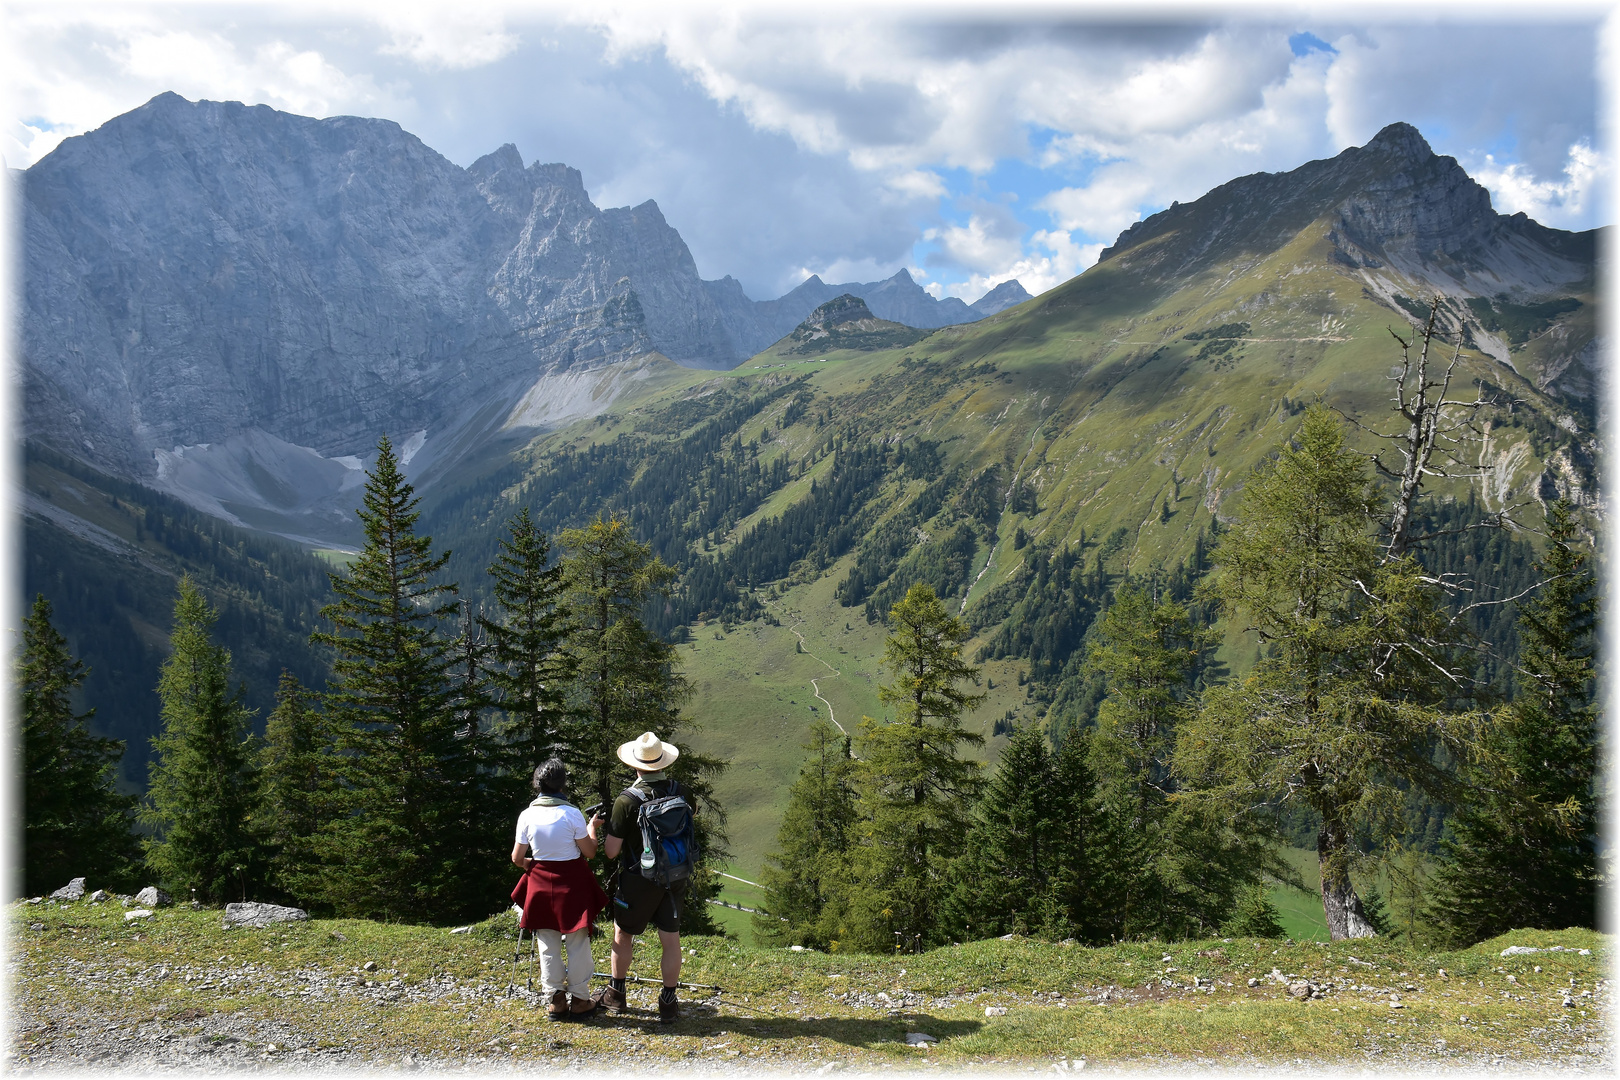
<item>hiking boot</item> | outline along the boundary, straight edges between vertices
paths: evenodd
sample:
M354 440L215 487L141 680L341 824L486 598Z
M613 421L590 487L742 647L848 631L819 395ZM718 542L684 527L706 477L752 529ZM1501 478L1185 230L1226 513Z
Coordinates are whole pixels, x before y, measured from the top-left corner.
M583 1019L594 1014L600 1006L599 1002L593 997L587 997L571 996L568 1016L572 1019Z
M559 990L552 995L547 1011L547 1018L551 1021L561 1021L567 1018L569 1013L567 992L563 990Z
M627 1007L627 1003L625 994L608 986L594 993L591 999L595 1004L597 1008L605 1009L609 1015L616 1016L623 1015Z
M677 1021L680 1016L680 1008L673 989L666 989L660 996L658 1003L659 1022L667 1024Z

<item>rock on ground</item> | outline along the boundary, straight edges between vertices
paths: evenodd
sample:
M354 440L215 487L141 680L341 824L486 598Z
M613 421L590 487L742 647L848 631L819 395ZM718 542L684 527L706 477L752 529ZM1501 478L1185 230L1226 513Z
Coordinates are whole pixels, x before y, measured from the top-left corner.
M144 908L155 908L172 904L172 897L165 891L155 886L148 886L136 894L135 903Z
M310 917L304 909L266 903L246 902L227 904L224 914L224 927L258 928L281 922L304 921Z
M78 877L73 879L66 885L50 894L50 900L77 901L85 895L85 877Z

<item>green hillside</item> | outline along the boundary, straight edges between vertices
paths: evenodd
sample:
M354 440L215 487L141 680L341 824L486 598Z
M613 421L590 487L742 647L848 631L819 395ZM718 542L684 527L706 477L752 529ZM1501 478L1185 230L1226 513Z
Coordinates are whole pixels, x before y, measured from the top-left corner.
M751 877L768 851L809 720L826 707L851 732L863 713L877 715L883 613L911 581L926 580L965 611L978 634L969 647L996 688L971 720L991 733L997 720L1066 711L1048 722L1084 723L1072 660L1096 597L1078 593L1067 612L1035 602L1052 560L1065 556L1104 593L1123 575L1164 571L1204 556L1220 519L1233 515L1246 474L1294 430L1304 405L1320 397L1365 426L1393 431L1388 374L1400 353L1390 331L1411 337L1415 315L1369 290L1358 272L1335 260L1326 221L1313 221L1271 253L1242 252L1166 284L1154 272L1174 233L1146 241L1051 292L977 324L944 328L902 347L801 354L790 338L727 374L688 372L596 419L539 437L500 478L501 499L475 517L430 513L428 529L453 548L488 547L491 528L523 502L550 528L573 525L598 512L622 512L663 558L685 571L660 627L678 637L696 692L686 709L702 727L701 746L734 762L719 788L731 811L735 866ZM1430 490L1458 516L1518 507L1528 522L1540 518L1536 502L1556 489L1583 500L1596 488L1588 400L1542 392L1531 377L1587 347L1595 332L1595 295L1590 289L1545 309L1541 336L1513 346L1516 369L1467 344L1485 333L1476 306L1448 302L1442 316L1464 342L1452 396L1493 395L1501 404L1483 411L1491 475L1469 481L1437 481ZM1527 542L1503 537L1489 559L1454 557L1500 594L1527 559ZM1220 659L1239 671L1252 659L1254 643L1230 636ZM1508 619L1479 629L1505 640ZM1355 433L1362 449L1378 449L1372 434Z

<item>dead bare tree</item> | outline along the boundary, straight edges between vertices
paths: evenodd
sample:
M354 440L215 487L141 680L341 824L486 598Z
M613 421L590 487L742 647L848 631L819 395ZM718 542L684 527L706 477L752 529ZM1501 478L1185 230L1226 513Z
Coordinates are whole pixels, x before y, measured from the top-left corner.
M1490 467L1481 459L1486 435L1477 422L1482 409L1498 404L1478 391L1472 400L1451 399L1447 395L1461 359L1462 334L1443 370L1431 371L1440 365L1430 354L1439 339L1442 296L1435 294L1422 333L1408 340L1392 330L1388 331L1400 346L1402 359L1398 371L1389 377L1395 385L1393 410L1406 420L1405 429L1389 433L1363 427L1379 438L1391 442L1402 459L1398 468L1389 467L1377 452L1371 458L1378 472L1395 483L1396 492L1391 510L1385 558L1393 560L1403 557L1415 542L1431 538L1412 536L1414 510L1426 477L1475 478L1487 474ZM1507 523L1504 510L1481 524L1497 528Z

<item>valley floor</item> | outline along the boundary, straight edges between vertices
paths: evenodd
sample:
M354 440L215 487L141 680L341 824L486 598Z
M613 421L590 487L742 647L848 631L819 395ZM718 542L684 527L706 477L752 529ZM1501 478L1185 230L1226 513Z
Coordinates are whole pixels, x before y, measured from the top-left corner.
M165 909L132 923L118 904L17 903L11 911L11 1025L6 1067L13 1072L223 1070L322 1072L377 1068L486 1072L762 1071L865 1072L961 1067L990 1072L1088 1068L1303 1070L1326 1063L1379 1072L1442 1068L1610 1072L1607 967L1610 939L1586 931L1516 932L1463 952L1433 954L1377 940L1334 944L1247 939L1089 947L1022 940L977 942L910 956L878 957L755 949L722 938L689 938L684 980L723 985L722 993L683 992L685 1015L670 1027L657 1024L653 990L632 988L629 1015L563 1024L546 1022L528 961L515 965L510 915L465 930L318 919L264 930L223 930L218 910ZM635 970L650 975L656 953L650 940L639 948ZM1508 945L1533 946L1538 952L1502 957ZM907 1035L930 1036L922 1047L907 1046Z

